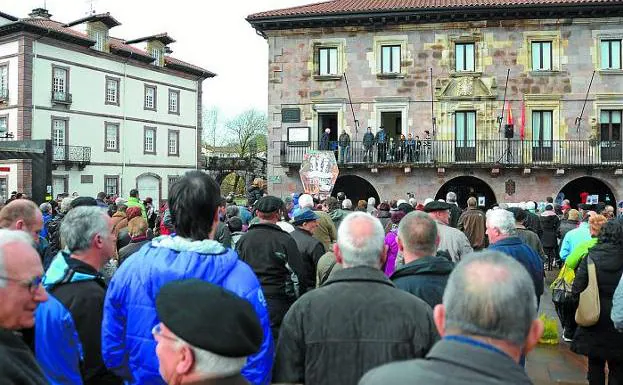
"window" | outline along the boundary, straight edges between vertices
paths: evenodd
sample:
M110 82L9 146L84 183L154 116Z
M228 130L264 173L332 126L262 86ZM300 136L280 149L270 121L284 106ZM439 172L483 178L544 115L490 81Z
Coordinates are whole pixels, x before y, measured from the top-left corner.
M172 185L181 179L181 176L177 175L169 175L168 178L168 185L169 189L170 189Z
M6 115L2 116L0 116L0 134L4 134L8 132L8 116Z
M112 105L119 105L120 103L119 99L120 89L120 79L106 76L106 85L105 104Z
M3 64L5 65L0 65L0 100L8 98L8 64Z
M151 56L155 59L153 63L153 64L157 66L161 66L162 64L163 55L162 53L162 49L156 48L152 48L151 52Z
M105 125L105 146L104 151L108 151L119 152L119 124L106 122Z
M95 49L99 51L104 51L105 49L106 34L101 31L95 30L90 32L90 38L95 41L94 49Z
M6 201L9 197L8 196L8 177L4 176L0 178L0 198L2 201Z
M532 71L552 71L552 41L531 41L532 55Z
M381 47L381 73L386 74L394 74L401 72L400 60L401 61L401 45L386 45Z
M318 71L318 75L323 76L338 75L338 47L322 47L318 49L318 58L319 64Z
M156 86L152 86L146 85L145 86L144 108L144 109L149 110L156 110L156 90L157 90Z
M553 111L532 111L532 131L533 147L552 147L553 119Z
M475 70L475 43L455 43L455 55L456 71L460 72L471 71Z
M53 77L52 92L53 100L62 102L69 101L68 88L69 90L68 83L69 70L67 68L54 66L53 69Z
M179 155L179 130L169 130L168 135L168 155L177 156Z
M600 44L601 52L601 69L622 69L621 62L621 40L602 40Z
M119 195L119 177L117 176L105 176L104 179L104 190L107 195Z
M600 127L601 141L621 141L621 134L622 110L602 110L600 114Z
M52 124L52 142L53 146L66 146L67 126L67 120L63 119L53 119Z
M154 127L145 127L144 130L144 153L147 154L156 154L156 128Z
M179 107L180 91L178 90L173 90L169 89L169 91L168 112L171 114L178 114L179 116Z
M475 147L476 127L476 111L461 111L455 113L455 137L456 147Z

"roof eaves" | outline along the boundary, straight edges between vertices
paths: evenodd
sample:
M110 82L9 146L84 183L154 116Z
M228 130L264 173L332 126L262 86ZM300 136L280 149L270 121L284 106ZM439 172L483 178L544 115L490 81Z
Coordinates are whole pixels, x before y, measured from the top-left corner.
M31 32L43 36L49 36L59 40L69 42L83 46L90 47L94 45L96 42L85 37L81 37L74 34L68 33L51 28L37 25L21 20L0 26L0 36L13 32L24 31Z
M208 78L212 78L216 76L216 74L210 71L195 66L189 65L178 60L174 61L176 62L168 61L165 63L165 67L170 69L175 70L197 76L204 79Z
M126 44L133 44L142 42L146 41L155 40L161 41L164 45L167 45L175 42L175 40L169 36L168 35L167 33L160 33L162 34L158 34L129 40L125 41Z
M0 17L7 19L11 21L18 21L19 19L19 18L8 14L1 11L0 12Z
M121 23L117 21L114 17L110 16L110 13L104 13L102 14L90 15L63 25L63 27L70 27L91 21L100 21L107 25L109 29L119 25L121 25Z

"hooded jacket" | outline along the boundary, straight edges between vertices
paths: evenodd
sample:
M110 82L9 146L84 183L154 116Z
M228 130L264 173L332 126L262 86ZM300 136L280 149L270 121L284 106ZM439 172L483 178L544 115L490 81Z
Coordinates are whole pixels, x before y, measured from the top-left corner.
M580 244L591 239L591 236L588 222L582 222L579 227L575 229L568 232L565 236L561 244L560 249L560 257L564 262L572 251Z
M554 248L558 246L557 235L560 223L560 220L554 211L544 211L539 218L541 225L543 231L540 237L542 244L544 248Z
M141 210L142 217L147 220L147 212L145 207L141 201L136 197L129 197L126 204L127 208L135 207L139 207Z
M453 263L444 258L436 256L428 256L410 262L397 269L390 278L390 279L397 287L414 295L423 300L432 307L438 304L442 303L442 298L450 274L454 266Z
M36 311L35 324L35 355L51 384L122 384L121 380L105 367L101 353L101 323L106 285L102 276L91 266L70 256L68 252L60 252L53 260L44 277L43 285L50 295L49 300L39 305Z
M388 231L386 236L384 242L387 247L387 255L383 271L388 278L393 274L396 267L396 261L399 251L399 247L397 243L397 235L398 231L397 227L395 227Z
M214 240L192 241L179 237L164 236L156 238L150 243L145 245L122 265L113 277L106 295L102 325L102 353L106 365L130 384L165 384L160 375L158 360L155 352L156 342L151 334L151 328L160 322L155 309L155 299L161 287L171 281L179 279L197 278L223 287L248 300L254 307L260 320L264 334L263 342L259 352L249 357L241 373L253 384L269 384L273 358L273 348L266 303L257 278L248 265L238 259L236 252L226 248Z
M45 251L43 261L43 267L46 271L50 264L59 251L62 249L60 235L60 227L63 219L66 213L59 212L54 218L49 221L47 225L48 231L47 238L48 242L48 246Z
M341 209L336 209L332 211L329 214L331 218L332 219L336 229L338 229L341 222L348 214L352 213L352 211L348 211Z

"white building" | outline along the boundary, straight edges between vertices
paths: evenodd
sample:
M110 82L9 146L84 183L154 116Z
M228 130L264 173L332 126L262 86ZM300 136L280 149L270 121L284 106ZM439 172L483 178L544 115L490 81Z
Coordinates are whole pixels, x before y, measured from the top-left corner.
M53 147L53 171L51 189L54 196L63 192L94 196L101 191L126 197L132 188L138 188L142 198L150 196L156 201L167 198L168 187L173 180L189 170L197 168L200 157L202 81L216 75L206 70L170 57L168 45L174 42L166 33L127 41L109 36L109 30L120 24L108 14L93 15L67 24L52 20L45 9L35 9L28 18L18 19L0 12L0 136L20 140L51 139ZM15 190L29 194L32 183L31 163L27 160L5 161L0 166L0 199L6 198L7 192Z

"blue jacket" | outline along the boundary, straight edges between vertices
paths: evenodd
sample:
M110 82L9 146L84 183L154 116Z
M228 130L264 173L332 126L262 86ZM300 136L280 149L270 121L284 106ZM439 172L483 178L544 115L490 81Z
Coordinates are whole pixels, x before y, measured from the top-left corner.
M542 260L538 253L519 238L515 236L512 236L501 240L489 246L488 249L502 252L510 256L519 262L525 267L532 278L534 283L536 295L538 299L544 292L544 272Z
M47 226L48 222L52 219L52 215L47 213L43 213L45 214L42 214L43 220L43 226L39 234L40 237L47 238L48 230Z
M589 224L586 222L582 222L578 228L568 231L564 237L562 241L559 254L561 259L565 261L566 259L577 246L582 243L591 239L591 233L590 235Z
M226 249L219 243L212 240L196 241L192 242L181 237L161 236L148 243L124 262L112 278L106 295L102 327L102 353L106 365L130 384L144 384L165 385L160 376L158 360L155 351L156 343L151 333L152 327L160 322L155 309L155 299L161 287L168 282L179 279L198 278L221 286L250 301L258 314L264 333L264 341L259 352L249 358L242 372L248 381L256 385L270 383L273 358L273 348L269 317L265 300L258 279L248 265L238 259L237 253L231 249Z

